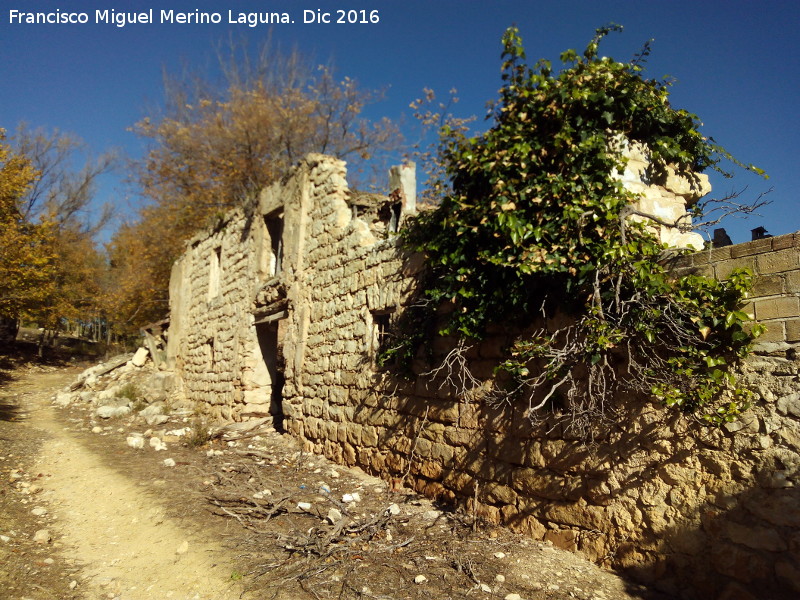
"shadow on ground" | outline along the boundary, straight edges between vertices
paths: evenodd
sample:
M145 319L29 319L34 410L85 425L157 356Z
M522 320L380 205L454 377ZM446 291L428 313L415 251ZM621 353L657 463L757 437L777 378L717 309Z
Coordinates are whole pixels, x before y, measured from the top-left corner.
M5 398L0 398L0 421L17 421L21 419L23 414L18 405L12 400Z

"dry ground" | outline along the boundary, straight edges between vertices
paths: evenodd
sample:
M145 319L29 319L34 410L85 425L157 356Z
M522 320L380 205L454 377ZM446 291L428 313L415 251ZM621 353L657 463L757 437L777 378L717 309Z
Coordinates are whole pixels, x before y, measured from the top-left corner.
M192 416L177 414L153 432L136 416L107 421L97 419L88 404L62 409L52 406L51 397L77 375L81 367L17 364L5 358L0 375L0 597L11 599L225 600L229 598L316 600L334 598L374 599L521 598L525 600L600 600L657 598L653 593L552 546L474 524L469 515L453 513L403 489L390 489L385 482L301 452L292 439L271 431L231 442L213 441L191 448L183 437L168 432L198 425ZM130 448L125 440L133 433L146 434L144 449ZM152 434L166 440L167 450L156 451L146 443ZM35 533L48 529L51 541L34 541ZM176 466L164 466L165 458L171 458Z

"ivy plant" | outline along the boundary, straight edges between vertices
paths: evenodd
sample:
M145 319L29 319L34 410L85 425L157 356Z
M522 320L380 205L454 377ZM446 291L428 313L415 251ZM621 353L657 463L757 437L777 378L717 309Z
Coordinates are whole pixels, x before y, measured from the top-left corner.
M696 115L670 106L668 82L644 78L641 68L650 46L626 64L597 54L601 39L619 26L599 28L582 54L570 49L561 55L563 66L558 72L544 59L529 67L518 30L510 27L503 37L502 89L490 111L491 127L473 138L460 129L441 127L439 157L446 180L436 188L447 190L436 209L421 214L402 234L406 247L427 256L427 274L422 284L422 302L407 312L405 333L383 356L412 359L427 338L439 334L480 341L490 324L513 323L527 333L513 342L499 368L508 385L505 397L526 398L530 417L555 404L573 416L573 425L580 428L594 421L623 389L648 393L670 406L717 425L732 420L748 405L749 395L730 374L729 367L747 354L758 331L741 310L751 280L746 272L735 272L722 282L697 275L676 277L663 264L666 249L644 225L627 217L636 197L624 187L617 175L626 169L625 144L639 144L649 154L648 178L657 182L669 167L696 183L693 174L720 167L723 159L760 173L756 167L741 164L700 132ZM539 315L565 315L558 327Z

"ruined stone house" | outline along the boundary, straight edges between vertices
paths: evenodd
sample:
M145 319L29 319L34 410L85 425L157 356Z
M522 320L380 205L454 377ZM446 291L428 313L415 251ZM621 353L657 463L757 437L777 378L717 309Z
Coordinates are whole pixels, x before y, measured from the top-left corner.
M413 168L394 168L389 196L359 194L348 189L344 162L312 154L262 193L255 214L233 210L212 229L195 237L172 271L167 359L174 369L183 395L213 416L234 420L266 416L314 452L388 478L396 478L430 496L463 505L489 523L501 523L613 567L627 569L672 593L706 599L739 592L744 599L767 589L778 599L800 591L800 494L800 398L798 366L789 353L800 341L800 236L793 234L692 254L676 268L723 277L737 266L751 266L760 276L751 311L770 328L762 343L763 355L750 362L745 375L763 399L746 420L726 430L701 430L651 404L633 405L622 426L590 449L549 423L534 427L512 406L490 406L431 375L398 380L374 367L375 353L393 321L411 299L419 259L403 255L393 234L415 207ZM634 149L621 180L641 197L639 209L673 223L697 197L699 190L672 172L661 187L642 180L646 162ZM490 337L468 354L470 371L487 379L508 340L500 334ZM658 234L675 245L700 244L692 234L664 227ZM442 358L454 340L440 339L431 351Z

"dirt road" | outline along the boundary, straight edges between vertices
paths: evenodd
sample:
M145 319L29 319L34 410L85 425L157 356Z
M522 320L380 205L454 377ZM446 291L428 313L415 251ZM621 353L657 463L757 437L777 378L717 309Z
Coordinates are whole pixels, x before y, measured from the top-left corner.
M301 451L293 439L273 432L238 441L215 440L197 449L171 439L167 449L131 448L126 442L130 436L171 437L149 431L137 414L118 419L99 420L91 403L56 409L50 402L55 393L74 378L81 369L30 366L4 367L0 362L0 598L11 600L226 600L234 598L284 600L362 599L391 600L469 599L544 600L625 600L665 598L547 544L520 537L500 528L485 527L465 516L353 469L347 469ZM175 413L164 428L186 427L189 418Z
M14 399L19 407L16 422L4 423L3 444L11 451L3 454L4 485L10 485L5 504L16 501L19 505L16 516L22 521L2 524L15 534L3 543L1 551L35 559L27 570L24 561L17 561L16 568L25 571L5 574L12 598L118 598L122 600L144 600L163 598L202 600L240 598L241 586L231 579L233 561L218 544L210 544L167 516L161 502L142 490L140 484L115 470L81 440L80 434L56 419L50 400L54 392L75 377L75 371L19 373L2 394ZM33 541L36 531L48 531L39 535L40 541Z

